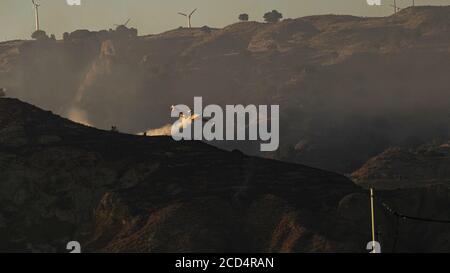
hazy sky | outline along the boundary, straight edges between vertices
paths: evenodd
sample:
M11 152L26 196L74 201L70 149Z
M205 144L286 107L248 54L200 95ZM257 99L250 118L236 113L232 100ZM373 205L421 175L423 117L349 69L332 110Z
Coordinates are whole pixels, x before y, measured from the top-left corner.
M176 14L180 11L187 12L198 7L198 12L193 18L193 26L204 26L221 27L237 21L239 13L248 13L251 20L261 21L263 13L270 10L276 9L283 13L285 18L295 18L310 15L334 13L332 14L348 14L362 16L383 16L391 14L393 10L390 6L393 0L382 0L383 6L369 6L366 0L82 0L82 5L78 7L68 6L65 0L40 0L41 29L60 38L63 32L79 29L86 29L95 30L112 28L114 24L122 23L131 18L130 26L137 27L140 35L160 32L186 25L186 19ZM34 11L30 0L0 0L0 40L22 38L28 38L34 29ZM450 5L450 0L416 0L416 5ZM413 0L397 0L399 7L405 7L411 4Z

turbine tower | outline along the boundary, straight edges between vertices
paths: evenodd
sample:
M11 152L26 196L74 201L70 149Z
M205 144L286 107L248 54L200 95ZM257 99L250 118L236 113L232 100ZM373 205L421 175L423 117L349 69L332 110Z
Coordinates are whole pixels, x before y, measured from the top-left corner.
M39 14L39 10L40 4L35 1L37 0L32 0L32 3L34 7L35 11L35 23L36 31L40 30Z
M399 10L400 12L401 8L397 6L396 1L397 0L393 0L393 5L389 5L394 8L394 14L396 14Z
M196 12L197 9L194 9L189 15L185 13L178 12L178 14L183 16L187 17L188 21L188 28L189 28L193 27L191 25L191 19L192 15Z

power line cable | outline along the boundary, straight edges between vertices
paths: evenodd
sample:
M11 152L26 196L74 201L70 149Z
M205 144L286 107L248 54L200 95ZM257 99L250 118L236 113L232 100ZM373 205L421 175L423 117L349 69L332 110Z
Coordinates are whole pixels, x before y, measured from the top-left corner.
M419 217L405 215L391 208L390 206L383 202L382 205L386 210L386 211L395 216L396 220L395 223L395 227L394 240L392 248L392 252L395 253L395 252L399 239L400 232L399 232L401 221L399 220L411 220L423 222L428 222L444 224L450 224L450 220L435 219Z
M399 218L404 220L405 219L417 221L428 222L439 223L446 224L450 224L450 220L435 219L419 217L405 215L398 212L390 207L385 203L383 202L382 204L385 209L390 213Z

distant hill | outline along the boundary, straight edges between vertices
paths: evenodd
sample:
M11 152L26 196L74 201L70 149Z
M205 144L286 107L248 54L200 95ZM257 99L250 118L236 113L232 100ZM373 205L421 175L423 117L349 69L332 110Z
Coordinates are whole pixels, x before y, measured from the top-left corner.
M348 174L361 167L367 160L392 146L413 147L436 138L449 138L450 123L449 77L450 61L450 6L438 7L411 7L389 17L369 18L339 15L326 15L289 19L274 24L240 22L218 30L206 27L190 29L182 28L155 35L137 37L134 30L125 30L123 35L105 31L98 32L80 31L67 36L64 41L13 41L0 44L0 86L7 88L9 96L16 97L75 120L101 128L109 128L114 125L126 132L138 132L163 126L169 122L169 106L178 103L191 104L193 96L202 95L207 104L279 104L281 111L281 149L276 153L263 156L300 163ZM231 150L237 148L252 154L259 154L255 145L235 143L214 143Z
M0 98L0 252L65 252L66 243L73 240L81 242L84 252L356 252L363 252L370 237L370 222L367 192L353 184L348 178L337 174L303 166L247 156L238 151L226 152L200 142L176 142L168 137L145 137L100 130L75 123L15 99ZM401 221L399 236L395 218L377 203L377 226L384 251L389 252L448 252L450 248L448 226L444 225ZM377 202L385 202L402 212L420 216L441 217L448 215L449 187L437 184L398 190L377 191Z
M420 146L419 148L406 150L398 148L391 148L379 155L369 160L363 167L352 174L352 178L358 184L364 186L374 186L378 188L394 188L419 187L428 185L439 184L450 185L450 142L443 141Z

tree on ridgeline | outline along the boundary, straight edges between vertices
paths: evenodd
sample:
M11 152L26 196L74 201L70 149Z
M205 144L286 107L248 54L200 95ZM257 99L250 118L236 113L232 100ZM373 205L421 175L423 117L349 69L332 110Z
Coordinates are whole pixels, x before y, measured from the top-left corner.
M249 15L245 13L239 15L239 20L243 22L245 22L249 20Z
M270 12L268 12L264 14L264 20L268 23L275 23L280 21L283 17L283 15L279 12L277 10L273 10Z
M31 36L32 38L33 39L39 41L46 40L50 39L49 38L46 33L46 32L42 30L38 30L34 32L33 32Z
M63 35L63 40L65 41L69 41L70 35L68 32L64 32Z

